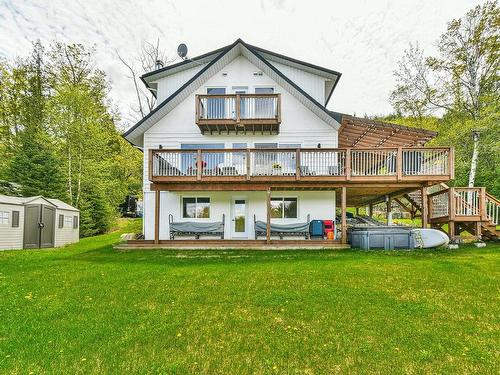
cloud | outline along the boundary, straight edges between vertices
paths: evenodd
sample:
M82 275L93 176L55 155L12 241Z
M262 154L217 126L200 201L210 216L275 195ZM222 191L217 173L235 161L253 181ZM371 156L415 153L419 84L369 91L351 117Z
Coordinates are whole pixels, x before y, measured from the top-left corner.
M231 43L239 37L250 43L339 71L344 74L331 100L330 109L351 113L383 114L391 111L387 98L394 83L392 73L399 58L409 42L418 40L424 49L432 52L435 41L444 30L448 21L461 16L479 1L462 0L422 1L322 1L312 0L301 2L289 0L257 1L222 0L216 1L115 0L37 1L0 0L0 55L9 58L28 54L33 40L40 39L44 42L55 40L95 45L97 65L106 72L112 85L111 96L125 119L129 118L130 105L134 100L134 91L125 69L118 60L116 50L122 56L131 59L137 55L143 41L159 39L173 58L179 42L188 44L190 57Z

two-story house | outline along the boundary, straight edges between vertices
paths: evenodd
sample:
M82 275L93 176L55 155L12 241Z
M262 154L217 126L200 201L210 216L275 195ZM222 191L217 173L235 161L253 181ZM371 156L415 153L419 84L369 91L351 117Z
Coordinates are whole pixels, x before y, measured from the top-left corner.
M423 148L424 144L435 136L434 132L365 119L330 111L326 107L342 75L338 72L253 46L239 39L231 45L145 74L141 79L160 103L154 110L125 133L125 139L144 150L144 233L146 241L156 244L167 243L184 233L193 237L212 235L225 240L260 240L270 242L288 235L302 235L310 219L336 220L340 229L336 238L340 242L346 242L346 207L360 207L383 201L390 202L394 198L416 190L425 194L426 187L453 178L453 150L449 148ZM420 209L426 222L427 199L423 198ZM298 242L305 241L306 236L297 238Z

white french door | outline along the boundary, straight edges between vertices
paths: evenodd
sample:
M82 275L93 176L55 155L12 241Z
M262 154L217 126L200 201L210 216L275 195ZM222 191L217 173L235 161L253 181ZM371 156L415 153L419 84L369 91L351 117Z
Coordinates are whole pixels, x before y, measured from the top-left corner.
M232 238L248 238L248 205L247 199L243 198L232 198L232 205L231 230L231 234Z

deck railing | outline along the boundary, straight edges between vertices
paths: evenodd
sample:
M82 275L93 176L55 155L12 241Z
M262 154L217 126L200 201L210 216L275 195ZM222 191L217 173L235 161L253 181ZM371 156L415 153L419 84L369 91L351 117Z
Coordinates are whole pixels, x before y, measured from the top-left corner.
M298 180L302 179L331 180L397 180L447 180L453 177L453 149L404 148L354 149L349 148L331 149L285 149L280 149L243 149L195 150L150 150L150 180L154 182L168 181L172 182L192 179L201 180L205 177L211 177L210 182L215 177L233 178L244 177L248 180L266 177Z
M500 200L499 200L487 193L485 195L485 206L486 214L489 220L491 220L492 224L496 225L500 225Z
M476 221L489 221L495 225L499 225L500 219L500 201L486 192L484 187L475 187L471 188L459 187L452 187L428 194L429 218L444 221L454 220L465 221L472 218Z
M247 120L268 120L279 121L281 108L280 103L280 94L235 94L231 95L196 95L196 122L199 123L216 123L225 120L237 122L244 122Z
M429 203L429 218L432 219L447 217L449 216L449 191L448 189L442 190L432 194L428 195Z

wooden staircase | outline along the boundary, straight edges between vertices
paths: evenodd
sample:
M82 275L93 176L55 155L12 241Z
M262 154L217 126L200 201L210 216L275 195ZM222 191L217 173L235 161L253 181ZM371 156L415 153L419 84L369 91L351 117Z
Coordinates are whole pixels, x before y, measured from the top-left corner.
M496 240L500 239L500 229L498 229L500 222L500 200L488 193L486 193L486 201L485 206L487 221L481 221L482 229L482 236L490 240Z
M431 227L442 230L445 224L448 224L447 232L451 240L458 239L465 232L478 239L496 240L500 239L500 230L497 229L500 223L500 200L487 193L485 187L464 188L466 187L443 187L428 195L429 221Z

